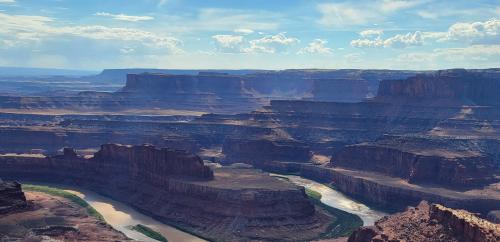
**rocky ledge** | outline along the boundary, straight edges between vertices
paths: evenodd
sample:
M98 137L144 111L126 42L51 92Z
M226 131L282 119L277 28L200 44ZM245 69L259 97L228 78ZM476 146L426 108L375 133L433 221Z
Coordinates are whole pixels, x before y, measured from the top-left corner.
M329 225L336 220L334 216L321 209L314 206L305 193L304 188L282 181L257 170L248 169L219 168L211 171L199 157L180 150L158 149L150 145L132 146L109 144L104 146L91 158L86 159L79 156L71 149L65 149L63 155L49 157L11 156L0 156L0 175L11 178L54 183L64 183L80 186L109 196L117 200L128 203L136 208L161 220L211 240L224 241L241 241L260 240L264 241L283 240L308 240L320 237L329 230Z
M389 144L373 142L347 146L331 159L331 163L333 166L359 170L379 172L387 175L399 177L405 179L411 183L431 183L443 186L463 188L466 187L479 187L491 184L499 180L496 178L497 168L494 160L487 156L476 152L466 151L454 151L450 149L441 149L434 147L411 147L408 143L404 144Z
M9 182L0 180L0 214L3 214L15 211L26 207L27 205L26 199L24 194L19 183L15 182Z
M360 228L351 235L347 241L352 242L389 241L442 241L459 242L463 241L474 242L493 242L500 241L500 224L495 224L479 218L469 212L462 210L455 210L436 204L430 204L424 201L417 206L409 208L404 212L385 217L376 222L374 226Z

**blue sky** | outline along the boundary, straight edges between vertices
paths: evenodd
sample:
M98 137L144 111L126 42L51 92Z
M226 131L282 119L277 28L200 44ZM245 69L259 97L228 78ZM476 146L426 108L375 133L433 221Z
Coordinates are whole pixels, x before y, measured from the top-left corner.
M0 66L17 66L63 68L95 70L106 68L146 67L153 68L220 68L235 69L246 68L269 69L304 68L346 68L437 69L461 67L470 68L500 67L500 1L384 0L332 1L296 0L82 0L0 0Z

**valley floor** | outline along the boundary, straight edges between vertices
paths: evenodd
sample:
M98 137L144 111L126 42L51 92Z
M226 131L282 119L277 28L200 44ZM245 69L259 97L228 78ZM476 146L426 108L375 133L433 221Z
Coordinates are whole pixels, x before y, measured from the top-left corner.
M25 194L30 206L24 210L12 213L0 217L0 241L40 241L48 239L66 241L73 241L77 239L80 241L130 241L125 235L115 230L105 222L97 217L89 215L87 209L69 199L40 192L26 191Z

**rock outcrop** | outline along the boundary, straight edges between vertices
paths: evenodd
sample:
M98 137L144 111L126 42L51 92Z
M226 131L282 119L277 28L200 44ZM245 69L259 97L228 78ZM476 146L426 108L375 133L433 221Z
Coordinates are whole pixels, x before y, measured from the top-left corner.
M18 182L14 182L2 181L0 178L0 214L3 214L15 211L21 209L25 208L27 205L26 199L24 194L22 191L21 186Z
M265 173L251 169L239 169L221 168L213 170L204 165L200 158L182 151L159 149L149 145L137 146L128 146L109 144L104 146L91 158L75 157L73 151L66 149L63 155L48 157L16 156L0 156L0 174L12 178L46 182L67 183L84 187L127 203L166 222L170 223L209 239L229 241L270 240L306 240L320 237L326 231L334 218L323 210L315 208L305 193L304 189L272 177Z
M351 145L344 148L333 157L331 163L333 166L359 170L374 171L389 175L403 178L412 183L432 183L462 188L486 185L496 182L497 178L495 176L497 167L494 161L487 156L472 152L445 150L433 148L412 149L407 146L402 146L373 143L365 143L363 144Z
M500 105L500 82L498 79L472 72L467 71L463 69L455 69L453 70L447 70L439 71L433 75L419 75L403 80L385 80L381 82L378 94L378 96L385 97L389 96L396 97L413 98L436 99L453 99L480 105Z
M495 223L500 224L500 210L493 210L495 211L490 211L487 215L487 219L492 222Z
M348 240L350 242L392 241L425 241L488 242L495 242L500 240L500 224L494 224L479 218L469 212L462 210L453 210L437 204L430 204L423 202L416 207L410 208L404 212L389 216L387 216L376 222L374 226L360 228L351 235Z

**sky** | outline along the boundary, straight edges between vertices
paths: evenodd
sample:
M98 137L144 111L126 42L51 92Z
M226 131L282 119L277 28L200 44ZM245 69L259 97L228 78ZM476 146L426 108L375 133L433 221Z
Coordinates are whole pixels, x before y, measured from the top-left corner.
M0 66L37 67L95 70L111 68L241 69L342 68L405 69L488 68L500 67L500 0L483 1L479 0L359 0L355 1L301 0L0 0Z

